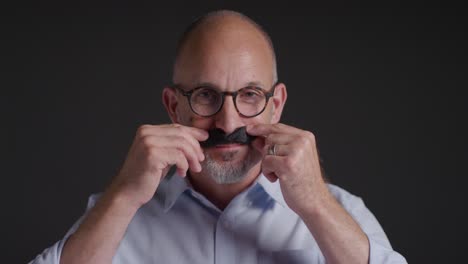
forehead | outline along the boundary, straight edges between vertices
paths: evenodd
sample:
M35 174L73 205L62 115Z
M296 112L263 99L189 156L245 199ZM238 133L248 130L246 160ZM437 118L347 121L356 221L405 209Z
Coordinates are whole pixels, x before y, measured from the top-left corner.
M178 84L192 86L203 83L211 83L220 87L224 87L224 90L234 90L253 82L258 83L262 86L267 86L272 84L273 78L273 57L269 44L260 32L253 27L239 28L232 25L219 28L212 28L209 30L202 30L194 31L190 39L181 50L174 72L174 82Z

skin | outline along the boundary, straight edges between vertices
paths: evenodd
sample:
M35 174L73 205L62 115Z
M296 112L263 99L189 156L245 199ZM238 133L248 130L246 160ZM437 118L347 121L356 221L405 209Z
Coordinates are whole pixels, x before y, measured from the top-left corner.
M173 124L161 125L145 125L139 128L122 168L96 205L85 218L78 230L66 242L60 263L110 263L129 223L138 209L152 198L161 180L172 164L176 164L179 175L188 175L193 187L221 209L225 208L234 197L252 184L261 171L271 181L279 181L285 200L289 207L299 215L317 241L328 263L368 263L369 247L367 238L357 224L330 194L321 174L314 135L310 132L279 123L282 111L287 97L286 86L278 83L273 97L262 114L253 118L243 118L237 113L231 98L227 97L224 105L220 112L213 117L203 118L192 113L185 97L168 87L163 90L163 101ZM174 70L173 81L187 90L207 82L223 91L235 91L253 82L267 90L273 85L273 59L266 40L256 28L235 14L213 17L195 30L190 37L189 44L182 48ZM247 173L241 181L233 184L218 184L204 174L200 167L207 153L217 162L223 163L223 156L228 152L232 153L233 159L227 162L238 163L244 159L249 151L253 153L258 161ZM252 148L242 145L230 144L215 148L203 150L198 142L207 139L207 129L218 127L229 133L241 126L247 126L247 133L260 136L254 143ZM272 144L276 144L277 156L267 155L267 150Z
M252 83L266 90L270 89L274 83L274 79L272 71L273 59L269 48L263 36L254 28L248 24L236 18L224 18L223 23L209 23L202 28L194 32L190 44L185 46L182 50L176 65L173 79L174 83L182 85L187 90L205 82L223 91L235 91ZM206 130L213 128L219 128L230 134L237 128L251 124L267 124L280 122L281 113L287 96L285 84L278 84L275 93L263 113L253 118L243 118L237 112L231 97L227 97L221 111L213 117L205 118L198 116L191 111L185 97L171 89L167 88L163 90L163 100L172 122ZM257 177L260 172L261 163L259 163L248 172L243 181L233 184L218 185L211 179L196 171L191 171L191 182L194 187L221 209L225 208L232 198L250 185ZM218 162L222 162L222 155L227 152L236 152L234 163L238 163L245 158L249 149L246 145L228 145L221 148L212 148L204 150ZM262 153L258 153L256 158L260 161ZM242 31L239 27L239 23L244 26Z

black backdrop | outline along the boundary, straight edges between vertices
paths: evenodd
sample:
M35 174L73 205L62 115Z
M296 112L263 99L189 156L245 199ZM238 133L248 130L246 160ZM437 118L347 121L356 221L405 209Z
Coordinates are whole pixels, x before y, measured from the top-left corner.
M467 150L464 130L467 110L463 91L466 86L466 33L464 25L465 10L453 7L415 8L391 6L383 8L354 8L307 6L286 1L279 5L243 3L221 4L217 1L191 2L172 1L161 6L154 2L146 5L123 3L102 7L92 5L68 6L19 3L2 9L2 76L2 112L7 115L1 125L7 152L3 160L2 263L24 263L61 238L83 212L88 196L103 189L122 163L137 127L144 123L156 124L169 122L161 103L160 94L162 86L170 83L172 61L177 38L187 24L205 12L221 8L228 8L243 12L261 24L271 34L277 52L279 77L287 86L290 92L282 122L312 131L316 136L327 174L334 183L361 197L383 226L394 248L405 256L410 263L458 263L466 246L466 195L462 182L466 175Z

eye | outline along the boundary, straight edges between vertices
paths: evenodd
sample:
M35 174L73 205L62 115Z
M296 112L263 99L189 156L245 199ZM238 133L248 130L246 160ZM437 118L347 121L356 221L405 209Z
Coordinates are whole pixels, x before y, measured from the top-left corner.
M213 95L212 91L206 90L202 91L197 94L198 97L203 98L209 98L213 96Z
M262 99L264 96L264 94L259 89L253 88L247 87L249 88L245 88L239 91L239 96L242 101L249 102L255 102Z
M243 96L248 97L254 97L259 95L253 91L245 91L247 92L243 93Z
M192 96L192 100L194 103L203 104L209 104L216 103L220 97L218 92L215 90L211 88L200 88L194 92Z

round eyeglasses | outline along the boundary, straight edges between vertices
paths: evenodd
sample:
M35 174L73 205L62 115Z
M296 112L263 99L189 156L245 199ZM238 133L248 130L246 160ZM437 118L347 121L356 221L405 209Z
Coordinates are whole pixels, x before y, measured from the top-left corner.
M262 113L265 109L270 97L272 97L275 89L278 82L276 82L268 92L259 87L253 86L248 86L240 89L234 92L222 92L212 87L206 86L200 86L188 91L186 91L176 85L172 87L180 91L188 100L191 110L196 114L203 117L209 117L218 113L221 109L224 103L225 97L228 95L232 96L233 102L237 112L242 116L249 118L254 117Z

